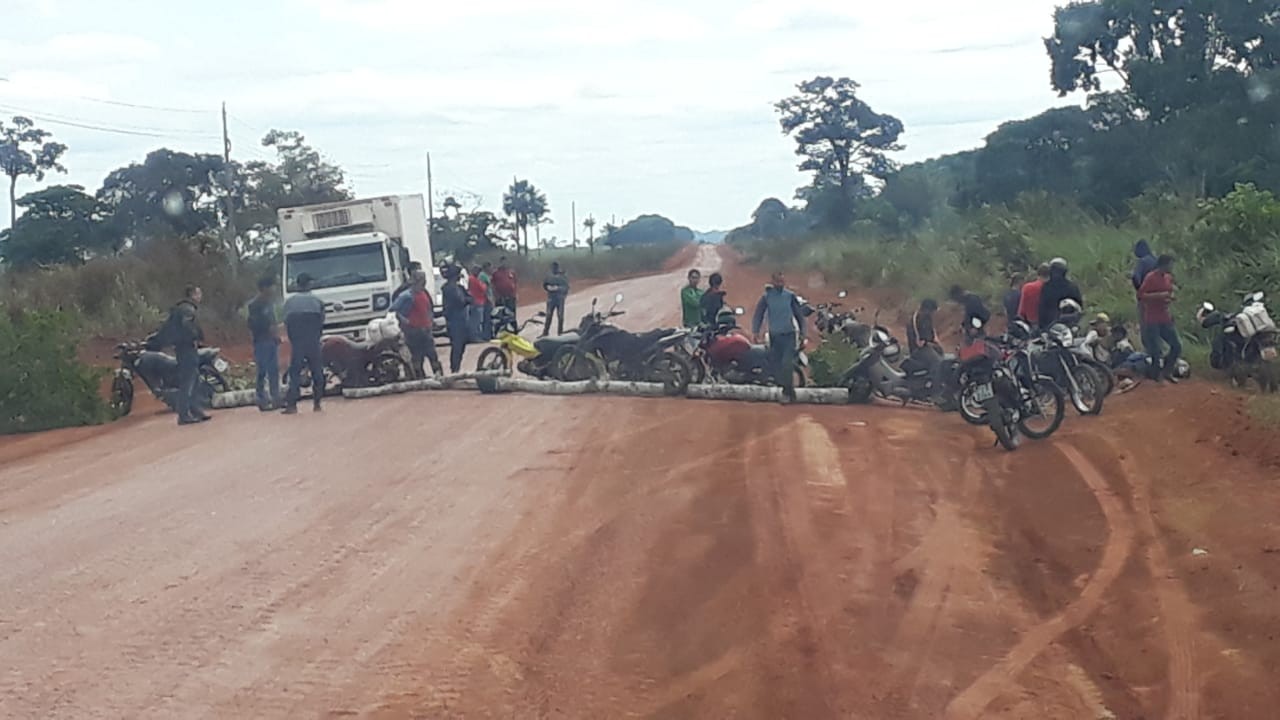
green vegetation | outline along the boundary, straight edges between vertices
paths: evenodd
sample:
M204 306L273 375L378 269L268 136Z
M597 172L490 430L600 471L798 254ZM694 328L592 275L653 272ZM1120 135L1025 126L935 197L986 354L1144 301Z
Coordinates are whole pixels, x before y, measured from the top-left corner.
M69 314L56 312L41 313L13 310L0 314L0 394L0 434L27 432L63 427L103 423L108 417L108 411L99 393L102 372L82 365L76 358L76 328Z
M659 271L685 245L668 243L660 245L644 245L613 248L603 248L593 254L584 250L556 249L525 256L515 255L506 256L509 264L521 279L523 301L534 299L528 293L532 291L540 293L541 280L547 274L551 261L559 262L572 281L579 280L604 280ZM499 258L504 256L499 252L491 251L478 257L477 261L491 261L496 266Z
M1192 315L1203 299L1234 308L1244 293L1258 289L1280 298L1280 102L1280 14L1273 3L1183 3L1173 12L1156 0L1093 0L1059 8L1046 46L1054 91L1088 93L1088 105L1062 107L1000 126L981 148L897 168L879 158L855 165L839 199L851 203L848 216L830 210L831 162L805 150L808 138L874 138L880 151L898 149L895 119L855 104L853 81L816 78L779 105L783 133L796 134L796 108L805 108L800 169L815 172L812 185L799 191L796 208L771 197L760 204L748 225L731 232L728 239L760 263L826 273L831 282L893 287L942 300L949 285L959 284L986 296L996 308L1012 274L1026 273L1050 257L1067 257L1091 312L1104 311L1121 320L1135 320L1132 248L1136 240L1147 239L1155 252L1175 254L1180 293L1173 309L1186 337L1203 341ZM1111 72L1124 86L1103 92L1098 76ZM846 88L822 93L823 102L814 101L812 88ZM840 96L850 112L826 107Z

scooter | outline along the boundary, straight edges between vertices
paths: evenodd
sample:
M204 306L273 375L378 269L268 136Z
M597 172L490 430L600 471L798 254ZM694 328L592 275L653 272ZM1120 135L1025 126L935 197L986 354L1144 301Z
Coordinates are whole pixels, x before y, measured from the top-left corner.
M924 363L912 358L902 359L901 346L886 328L876 325L871 331L857 363L842 376L839 385L848 388L850 402L860 404L870 402L873 396L901 402L904 406L910 403L935 405L943 409L956 407L955 393L953 384L958 365L955 355L940 355L937 364Z
M156 398L176 412L178 385L178 370L176 358L168 353L148 350L148 342L118 344L115 358L120 360L120 367L116 370L112 384L109 404L116 417L124 417L131 413L134 396L134 378L140 378ZM228 391L228 385L223 375L229 368L227 361L219 356L220 348L200 348L197 387L198 400L204 409L211 407L214 393Z
M700 351L694 357L703 363L702 374L695 368L695 375L716 382L741 385L777 385L770 368L768 345L753 344L746 336L738 332L736 317L745 314L744 308L738 306L732 314L724 312L715 327L705 329L700 339ZM801 338L797 352L793 370L795 387L806 387L809 361Z
M1203 302L1196 316L1202 327L1212 330L1210 364L1213 368L1227 372L1236 386L1243 386L1251 376L1257 381L1264 392L1276 392L1280 387L1280 353L1277 349L1277 341L1280 335L1264 304L1265 296L1261 291L1246 295L1241 311L1232 315L1216 309L1211 302Z

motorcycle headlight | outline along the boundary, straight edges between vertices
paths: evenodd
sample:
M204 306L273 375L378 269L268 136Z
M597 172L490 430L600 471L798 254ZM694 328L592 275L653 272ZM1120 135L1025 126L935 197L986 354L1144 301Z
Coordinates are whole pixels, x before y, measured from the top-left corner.
M377 293L372 296L372 308L376 311L384 311L390 308L390 293Z

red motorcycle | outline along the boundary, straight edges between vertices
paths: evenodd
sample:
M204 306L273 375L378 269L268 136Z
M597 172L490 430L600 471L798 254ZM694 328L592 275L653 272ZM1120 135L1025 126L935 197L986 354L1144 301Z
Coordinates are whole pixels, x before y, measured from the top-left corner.
M689 337L697 339L697 347L688 351L693 361L693 383L711 382L744 385L777 385L769 368L768 349L766 345L755 344L738 330L735 316L744 314L743 308L737 308L732 316L723 312L715 326L702 328L700 334ZM796 362L793 369L796 387L803 387L807 385L808 359L802 345L797 349Z

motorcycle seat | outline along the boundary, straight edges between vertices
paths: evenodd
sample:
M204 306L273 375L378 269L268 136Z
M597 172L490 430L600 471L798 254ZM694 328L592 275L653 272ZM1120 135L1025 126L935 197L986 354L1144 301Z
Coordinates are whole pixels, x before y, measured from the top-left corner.
M562 347L574 345L578 343L580 339L580 335L575 332L572 332L561 335L542 338L535 341L534 346L541 354L550 354Z

